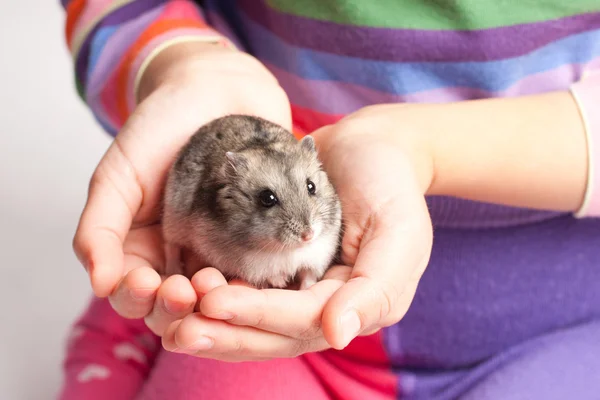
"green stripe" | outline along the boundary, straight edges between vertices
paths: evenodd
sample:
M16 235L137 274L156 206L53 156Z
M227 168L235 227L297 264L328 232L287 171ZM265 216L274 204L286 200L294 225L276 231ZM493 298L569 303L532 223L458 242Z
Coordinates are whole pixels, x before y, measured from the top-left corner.
M600 11L600 0L266 0L269 5L278 11L289 14L348 25L403 29L457 30L474 30L545 21L589 12Z
M80 98L85 102L86 102L85 94L83 85L80 80L76 77L75 78L75 83L77 92Z

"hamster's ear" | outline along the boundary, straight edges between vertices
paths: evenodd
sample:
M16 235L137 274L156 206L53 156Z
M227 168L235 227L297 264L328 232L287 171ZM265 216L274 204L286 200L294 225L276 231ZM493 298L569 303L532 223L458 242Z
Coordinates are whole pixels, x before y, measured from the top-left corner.
M301 139L300 143L302 148L310 152L316 152L316 148L313 136L307 135Z
M225 155L228 162L228 170L231 170L231 172L237 172L241 169L247 166L247 161L244 156L238 153L232 152L226 152Z

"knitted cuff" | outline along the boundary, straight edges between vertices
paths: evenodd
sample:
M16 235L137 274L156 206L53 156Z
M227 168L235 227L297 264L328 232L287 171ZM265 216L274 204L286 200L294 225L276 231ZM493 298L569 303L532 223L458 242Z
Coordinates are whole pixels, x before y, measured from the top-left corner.
M570 90L578 106L584 125L587 142L588 160L588 171L587 186L584 200L580 208L575 213L576 218L596 217L600 217L600 70L588 72L582 76L581 80L572 85Z

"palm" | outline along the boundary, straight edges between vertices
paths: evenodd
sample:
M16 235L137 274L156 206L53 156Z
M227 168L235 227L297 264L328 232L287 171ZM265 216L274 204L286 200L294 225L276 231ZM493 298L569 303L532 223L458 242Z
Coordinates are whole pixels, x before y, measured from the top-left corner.
M88 270L95 293L101 296L111 295L115 308L122 315L134 318L145 317L156 305L152 299L182 301L172 297L185 290L193 292L188 280L186 288L159 291L164 285L154 270L164 267L164 256L160 222L161 198L168 171L180 148L200 126L220 116L236 113L256 115L290 128L291 122L289 103L285 94L268 71L255 60L241 53L215 51L209 63L204 59L194 59L176 64L163 77L161 84L138 106L103 158L93 176L87 203L74 240L75 252ZM151 297L142 301L131 294L145 292ZM165 321L153 327L158 334L165 325ZM189 303L193 300L189 295L184 302Z
M343 205L345 232L342 243L342 260L349 266L358 266L352 272L349 284L356 286L356 291L366 281L371 280L378 275L392 274L394 279L378 279L376 291L385 297L374 301L382 307L377 313L385 317L374 328L397 322L405 314L413 299L418 281L428 262L432 244L432 229L426 205L411 163L398 150L387 143L367 136L357 136L325 144L329 148L322 155L324 166L336 185ZM347 290L334 299L330 309L336 309L346 302L351 302L351 297L355 295L353 290ZM326 141L326 135L334 134L325 129L315 133L317 141ZM391 265L396 271L383 271Z

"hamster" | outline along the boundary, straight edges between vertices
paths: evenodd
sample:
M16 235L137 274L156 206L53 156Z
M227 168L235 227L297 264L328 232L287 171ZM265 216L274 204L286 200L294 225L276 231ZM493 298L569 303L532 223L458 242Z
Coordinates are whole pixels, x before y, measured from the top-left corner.
M169 172L164 195L162 223L166 250L166 275L182 274L190 278L200 268L191 268L180 261L182 248L190 250L206 264L219 270L229 279L241 279L258 288L285 288L293 281L300 282L300 289L306 289L318 281L329 267L339 250L342 214L340 201L318 159L313 137L307 136L299 141L281 126L257 117L242 115L229 115L215 120L201 127L182 149Z

